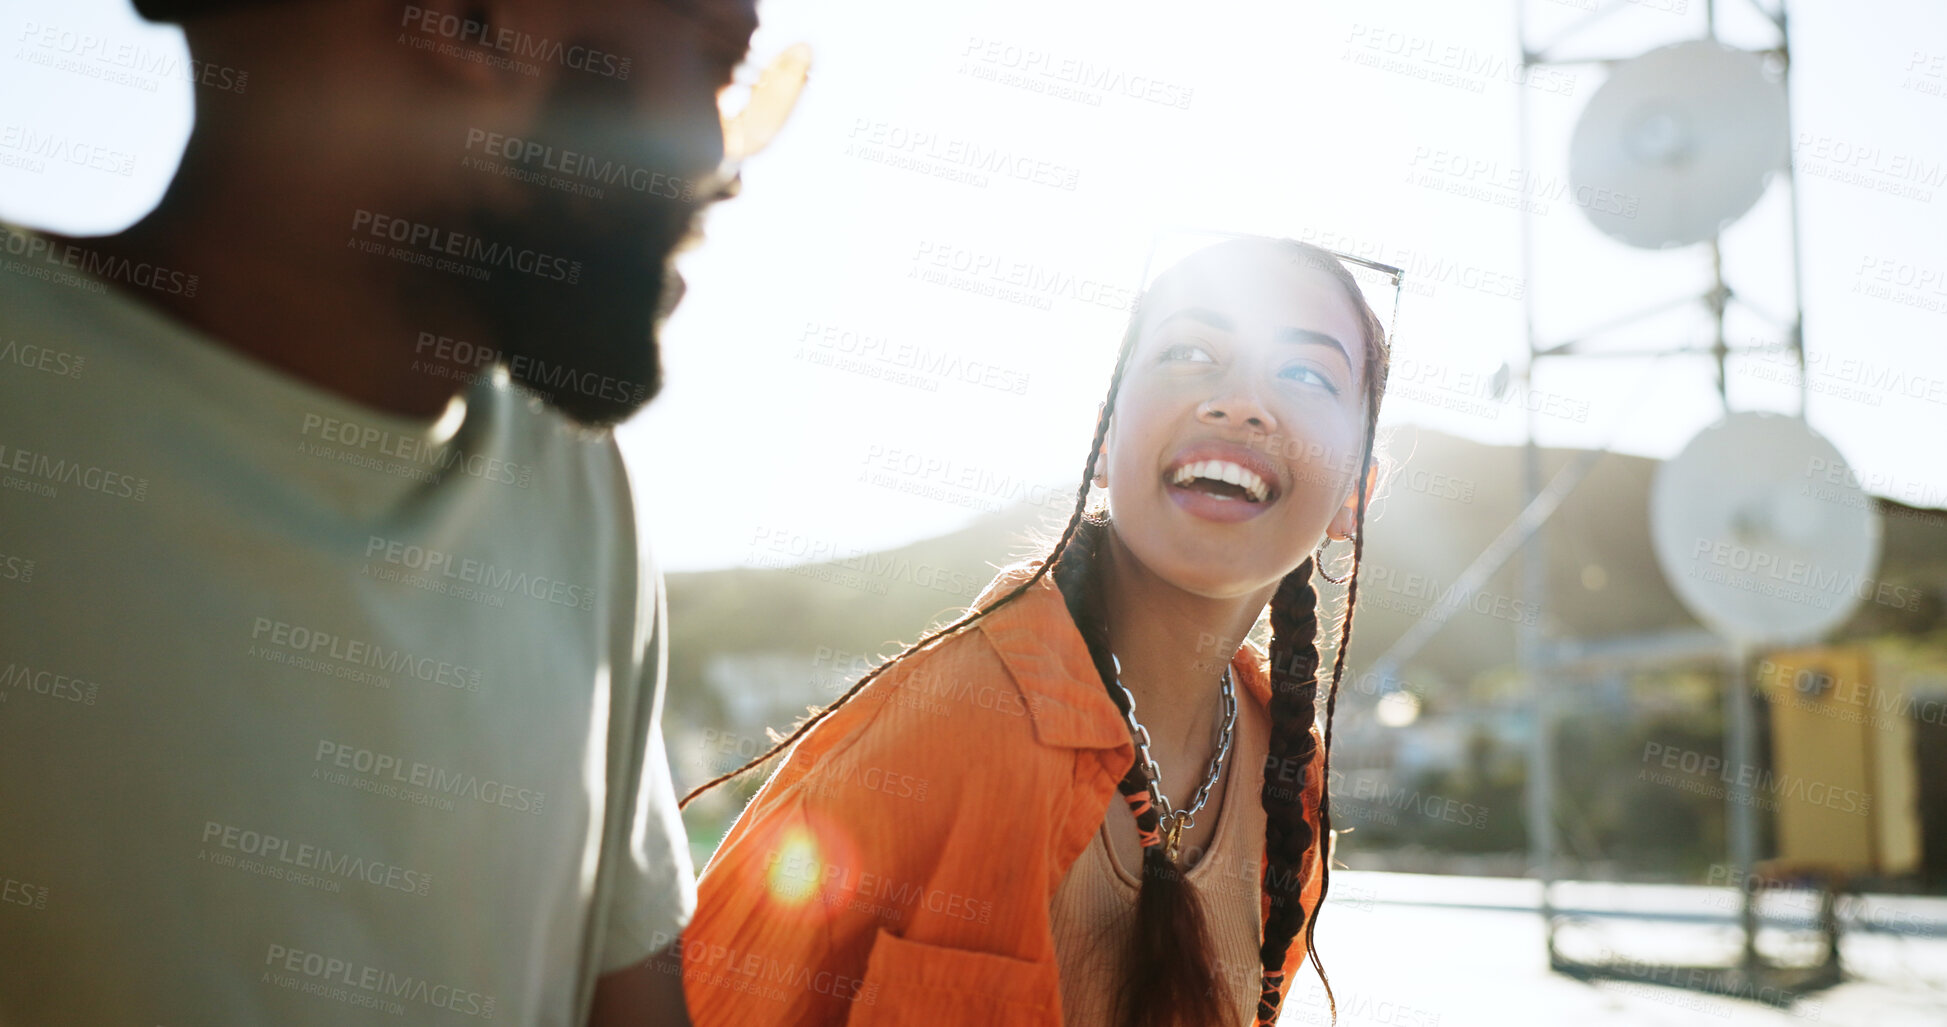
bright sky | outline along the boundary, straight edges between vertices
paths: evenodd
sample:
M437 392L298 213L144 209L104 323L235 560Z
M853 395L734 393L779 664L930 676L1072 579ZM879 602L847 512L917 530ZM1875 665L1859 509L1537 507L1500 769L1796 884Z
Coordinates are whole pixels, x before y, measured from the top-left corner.
M1293 235L1407 268L1386 418L1503 444L1522 439L1524 401L1537 407L1540 440L1666 457L1721 413L1707 362L1698 358L1555 361L1540 368L1533 392L1484 397L1480 382L1525 359L1522 290L1533 291L1539 335L1555 340L1707 286L1704 246L1660 253L1629 249L1596 232L1567 193L1569 134L1606 73L1590 64L1519 74L1512 2L1227 0L1201 5L1006 0L966 6L887 0L764 0L756 61L802 40L816 59L794 120L745 170L745 194L709 216L707 244L683 262L691 290L665 334L666 392L620 435L640 485L644 522L669 570L752 563L754 539L771 555L845 555L943 533L1019 497L1067 508L1125 316L1112 307L1135 287L1157 233L1169 225ZM1947 7L1910 0L1872 5L1794 4L1793 136L1797 141L1812 423L1844 452L1871 491L1925 506L1947 503ZM72 232L110 232L138 218L161 195L190 127L190 85L151 73L131 85L74 72L58 40L81 33L163 54L181 51L179 33L139 23L122 0L27 0L0 18L0 218ZM1791 307L1789 193L1780 179L1724 237L1727 278L1764 310ZM1576 52L1622 58L1702 32L1703 0L1600 0L1610 13L1575 37ZM1739 409L1796 410L1795 372L1774 358L1734 364L1730 400ZM1699 306L1610 337L1616 347L1703 345L1708 323ZM1775 39L1743 0L1718 0L1721 36L1742 46L1765 47ZM1532 40L1550 40L1599 0L1528 3ZM1524 277L1519 239L1521 181L1534 212L1537 270ZM1525 91L1534 121L1531 153L1517 145L1517 98ZM1024 178L954 163L998 150ZM1733 343L1779 333L1742 314L1728 328Z

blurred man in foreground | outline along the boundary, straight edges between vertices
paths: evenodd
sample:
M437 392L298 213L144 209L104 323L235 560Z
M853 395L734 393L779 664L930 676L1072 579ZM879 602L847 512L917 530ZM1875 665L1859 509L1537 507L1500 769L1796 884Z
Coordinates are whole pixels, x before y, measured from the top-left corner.
M197 127L168 195L147 219L114 238L74 239L0 227L0 344L35 357L0 363L0 651L0 877L15 902L0 911L0 1024L684 1023L672 944L694 905L694 882L660 736L661 578L642 552L625 472L608 431L658 391L657 325L681 289L664 271L700 207L723 191L718 93L744 55L756 21L751 0L141 0L143 15L183 25L194 57ZM48 4L23 33L23 48L68 31Z

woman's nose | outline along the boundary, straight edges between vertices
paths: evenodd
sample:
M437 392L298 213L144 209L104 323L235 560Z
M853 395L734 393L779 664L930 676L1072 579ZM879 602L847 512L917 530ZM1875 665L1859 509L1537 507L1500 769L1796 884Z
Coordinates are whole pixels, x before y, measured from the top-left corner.
M1251 389L1231 389L1200 404L1197 413L1198 419L1206 423L1235 425L1267 433L1275 431L1278 423L1274 415Z

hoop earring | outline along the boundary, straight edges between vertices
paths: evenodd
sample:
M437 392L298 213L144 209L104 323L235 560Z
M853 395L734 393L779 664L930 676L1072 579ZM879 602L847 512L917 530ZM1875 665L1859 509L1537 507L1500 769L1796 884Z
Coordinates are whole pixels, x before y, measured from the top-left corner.
M1327 581L1334 584L1345 584L1356 572L1356 564L1341 577L1333 577L1325 568L1326 558L1323 551L1332 540L1327 536L1314 550L1314 564L1318 574Z

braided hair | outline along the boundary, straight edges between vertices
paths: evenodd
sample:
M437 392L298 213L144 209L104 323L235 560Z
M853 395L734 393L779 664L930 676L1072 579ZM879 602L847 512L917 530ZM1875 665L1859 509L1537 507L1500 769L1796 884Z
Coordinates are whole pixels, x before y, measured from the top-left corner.
M1313 730L1319 719L1318 596L1311 582L1315 566L1309 557L1282 578L1271 602L1271 734L1261 801L1267 816L1261 992L1256 1023L1273 1024L1284 990L1284 965L1292 943L1302 934L1309 957L1324 983L1334 1022L1337 1008L1313 942L1319 908L1303 904L1304 858L1317 849L1321 906L1329 887L1328 847L1321 842L1332 837L1329 792L1321 786L1316 825L1302 805L1317 761L1321 781L1328 780L1332 724L1349 642L1364 542L1368 489L1357 487L1352 563L1325 702L1322 740ZM1230 1021L1210 953L1209 931L1196 893L1159 845L1159 817L1138 759L1117 785L1134 816L1144 853L1129 980L1123 983L1120 1021L1127 1027L1158 1027L1178 1023L1222 1023ZM678 804L683 809L698 796L773 759L897 662L967 628L1017 598L1051 572L1111 699L1126 713L1127 697L1108 683L1116 681L1098 572L1108 519L1089 510L1089 497L1119 393L1152 291L1136 304L1120 347L1069 518L1045 557L1034 562L1032 572L1003 593L929 633L868 671L833 703L813 712L757 757L692 789ZM1296 259L1337 279L1366 332L1366 423L1359 480L1371 463L1391 350L1382 323L1365 302L1355 279L1329 251L1293 240L1275 241Z
M1141 759L1136 759L1118 783L1118 790L1134 815L1143 855L1134 933L1130 941L1129 977L1118 990L1120 1013L1117 1019L1128 1027L1166 1027L1175 1023L1226 1024L1232 1020L1208 953L1211 947L1206 918L1194 889L1164 851L1159 832L1160 818ZM1116 681L1103 593L1099 586L1100 548L1108 533L1108 520L1088 515L1053 569L1056 582L1103 682ZM1118 687L1107 692L1126 717L1130 713L1128 695Z
M1312 582L1314 563L1308 558L1281 580L1271 602L1270 701L1271 731L1261 801L1267 817L1264 884L1267 910L1259 956L1263 975L1256 1022L1261 1027L1275 1023L1284 992L1284 967L1291 943L1302 933L1306 952L1324 987L1332 1020L1336 1022L1336 1002L1314 942L1318 913L1329 891L1332 820L1329 787L1333 722L1350 640L1362 562L1369 489L1356 487L1352 566L1344 579L1347 589L1337 629L1330 684L1325 695L1322 739L1312 730L1318 719L1318 598ZM1310 266L1332 275L1343 287L1361 321L1367 341L1365 361L1366 422L1359 476L1373 464L1379 410L1390 366L1390 344L1383 324L1367 305L1349 271L1326 251L1295 241L1285 241ZM1304 907L1304 855L1316 846L1320 887L1317 906ZM1302 798L1309 788L1314 760L1318 766L1319 797L1316 826L1305 814Z

